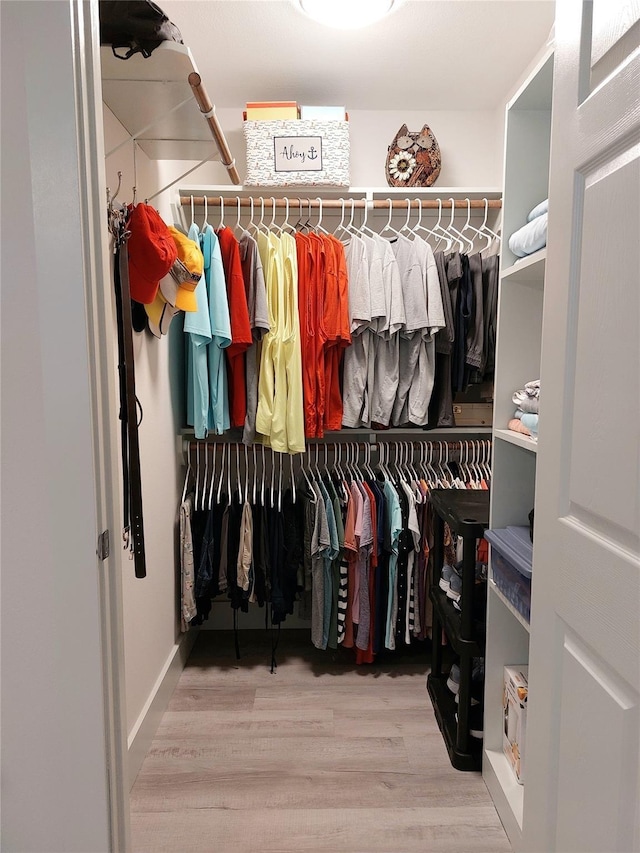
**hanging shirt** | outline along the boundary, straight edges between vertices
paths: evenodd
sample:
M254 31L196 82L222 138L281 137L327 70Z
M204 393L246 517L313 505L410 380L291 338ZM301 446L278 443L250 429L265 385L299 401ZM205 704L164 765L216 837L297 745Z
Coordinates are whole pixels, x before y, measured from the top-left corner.
M385 636L385 647L391 650L395 649L395 627L398 605L397 580L397 569L399 550L399 538L402 531L402 517L398 494L392 484L387 480L384 484L385 497L388 503L388 511L390 543L391 554L389 558L388 577L389 578Z
M197 312L184 312L184 331L186 339L187 384L186 388L187 410L187 424L193 426L196 439L202 439L206 437L209 426L209 413L210 395L207 356L207 348L212 339L205 273L204 271L196 288ZM200 236L198 228L194 222L189 231L189 238L200 246ZM207 263L205 256L205 271Z
M388 241L376 235L375 239L380 243L382 255L383 289L385 304L385 313L378 320L374 345L374 370L369 374L373 376L373 382L369 387L370 411L371 422L388 426L390 421L398 387L399 377L399 331L405 327L405 314L400 273L394 253Z
M272 429L275 389L275 371L278 354L278 339L282 332L280 328L280 314L281 262L278 239L273 234L260 231L256 235L265 281L270 328L263 340L258 385L258 403L256 415L256 432L262 435L266 444L269 444Z
M349 313L352 345L346 350L344 357L343 388L343 411L342 424L347 427L358 427L366 423L369 410L368 387L368 373L369 369L371 310L369 265L367 245L363 240L354 236L345 244L344 253L346 260L349 285Z
M317 329L316 308L316 298L314 289L315 273L315 263L310 238L297 231L295 235L298 272L298 303L303 385L305 437L315 437L317 426L316 395L316 366L315 337Z
M247 412L244 425L243 440L244 444L252 444L255 439L255 421L257 408L260 343L270 328L265 283L257 242L248 232L244 230L239 241L239 248L250 324L253 342L246 352L246 377Z
M220 435L230 427L228 387L223 351L231 345L232 335L226 282L220 246L217 236L211 227L207 226L202 236L202 250L209 253L210 261L208 273L205 265L205 276L207 280L210 320L212 332L212 340L207 352L208 360L210 396L209 421L209 429Z
M340 369L345 350L351 343L349 304L349 288L347 266L343 244L332 235L325 239L329 243L328 250L333 252L336 272L335 301L332 303L329 298L325 298L325 330L328 338L325 347L325 409L323 427L328 430L338 430L342 427L343 403L340 382Z
M425 285L415 245L403 235L390 243L399 267L405 316L405 323L400 335L398 352L399 364L399 378L397 390L392 410L392 422L395 427L403 423L402 419L409 392L416 370L423 336L428 334L429 323L427 310Z
M277 399L275 406L277 413L284 406L286 421L286 444L281 451L291 453L303 453L305 448L302 372L298 302L298 278L295 240L291 234L284 232L281 238L284 280L283 284L284 306L284 329L283 352L286 382L286 397L281 398L276 388ZM273 449L279 449L272 444Z
M227 350L229 407L231 426L243 428L246 416L245 353L253 341L248 311L246 295L238 242L229 227L224 227L217 232L225 274L232 340Z

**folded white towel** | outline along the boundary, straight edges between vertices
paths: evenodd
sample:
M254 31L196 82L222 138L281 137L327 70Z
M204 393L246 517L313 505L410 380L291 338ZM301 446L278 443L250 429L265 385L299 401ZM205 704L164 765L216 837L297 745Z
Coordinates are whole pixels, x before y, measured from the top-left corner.
M543 214L548 212L548 198L534 207L530 212L527 217L527 222L529 222Z
M509 239L509 248L513 254L519 257L525 257L541 249L546 246L547 236L547 223L548 213L543 213L513 233Z

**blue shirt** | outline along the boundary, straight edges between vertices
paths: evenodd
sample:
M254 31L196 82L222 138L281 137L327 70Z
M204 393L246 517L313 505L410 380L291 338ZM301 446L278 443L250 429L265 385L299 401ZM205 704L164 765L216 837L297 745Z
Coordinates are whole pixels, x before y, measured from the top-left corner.
M212 227L208 224L199 238L205 261L205 269L211 333L211 341L207 348L209 387L209 407L208 420L209 430L221 434L230 427L227 376L223 350L231 344L231 329L226 284L219 241Z
M212 339L206 279L204 273L196 288L197 312L185 312L183 329L186 336L187 384L187 423L193 426L196 439L205 438L208 430L208 419L210 399L207 359L207 348ZM199 245L199 231L195 222L190 228L188 237Z

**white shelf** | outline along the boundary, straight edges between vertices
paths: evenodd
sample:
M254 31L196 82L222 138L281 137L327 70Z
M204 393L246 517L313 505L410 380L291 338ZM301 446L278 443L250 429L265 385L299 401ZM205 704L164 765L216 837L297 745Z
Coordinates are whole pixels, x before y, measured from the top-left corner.
M494 429L494 437L510 443L534 453L537 453L538 442L529 436L507 429Z
M529 623L525 618L508 600L502 592L497 586L493 580L490 580L488 586L491 591L522 626L527 632L530 632L530 627Z
M543 287L544 283L547 249L544 247L538 251L516 262L501 273L502 281L515 282L532 285L539 287Z
M493 750L484 750L483 763L483 777L511 843L515 849L520 849L522 837L524 794L524 785L518 784L506 757L501 751Z
M178 159L201 160L210 155L212 160L221 159L208 126L200 111L188 81L189 73L198 71L190 51L185 45L167 41L158 46L147 59L137 53L125 61L117 59L108 45L101 48L102 83L103 101L132 137L136 137L140 147L151 159Z

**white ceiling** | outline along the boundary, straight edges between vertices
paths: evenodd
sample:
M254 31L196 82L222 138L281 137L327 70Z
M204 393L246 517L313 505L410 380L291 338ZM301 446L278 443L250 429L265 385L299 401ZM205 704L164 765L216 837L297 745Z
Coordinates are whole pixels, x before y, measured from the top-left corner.
M547 38L553 23L554 7L552 0L405 0L391 16L364 29L348 31L325 27L308 19L291 0L160 0L161 7L179 28L216 106L237 108L249 100L295 100L299 103L345 105L347 109L379 110L383 109L480 110L497 108Z

